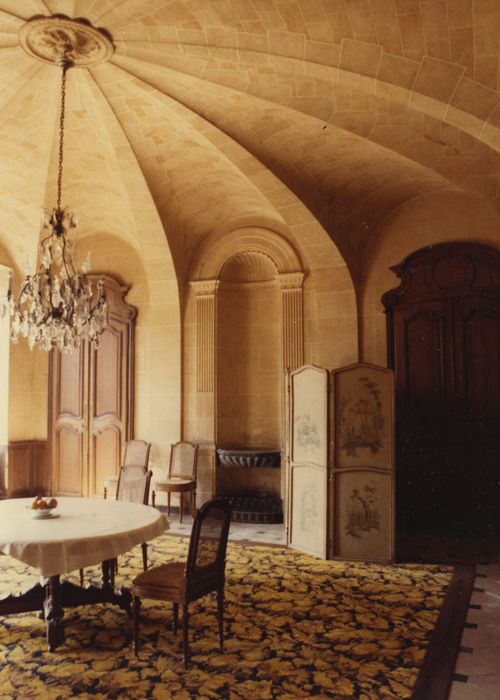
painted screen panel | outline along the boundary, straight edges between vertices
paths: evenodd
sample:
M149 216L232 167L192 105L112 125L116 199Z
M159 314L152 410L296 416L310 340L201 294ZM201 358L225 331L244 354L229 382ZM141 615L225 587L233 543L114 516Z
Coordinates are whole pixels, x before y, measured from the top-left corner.
M335 473L336 506L335 508L334 557L365 560L391 560L393 555L393 505L391 477L390 473L383 473L362 469Z
M290 545L307 553L320 557L325 558L326 554L326 506L324 469L306 465L304 466L293 466L291 472L291 538Z
M393 373L389 370L365 364L358 364L334 372L334 450L334 468L339 469L357 467L372 467L391 470L393 462Z
M316 367L308 366L298 370L291 375L292 447L291 459L293 463L305 463L314 464L326 468L327 454L327 401L328 375L327 371Z

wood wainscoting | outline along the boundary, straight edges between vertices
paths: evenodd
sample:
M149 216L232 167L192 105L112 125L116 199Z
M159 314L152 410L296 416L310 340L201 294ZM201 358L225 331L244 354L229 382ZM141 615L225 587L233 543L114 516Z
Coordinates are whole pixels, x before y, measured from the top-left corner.
M49 484L50 478L48 464L48 444L46 440L11 441L3 452L2 495L8 497L30 496L36 494L47 494L49 490Z

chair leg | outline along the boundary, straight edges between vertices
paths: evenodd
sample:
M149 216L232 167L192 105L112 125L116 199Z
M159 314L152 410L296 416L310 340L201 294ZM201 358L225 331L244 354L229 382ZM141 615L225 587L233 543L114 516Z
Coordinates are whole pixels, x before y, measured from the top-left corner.
M187 668L189 652L188 649L188 629L189 619L188 606L184 604L183 609L183 647L184 663L184 667Z
M139 633L140 617L141 599L137 596L133 596L133 633L134 649L134 653L137 657L139 650Z
M152 506L155 507L155 504L156 494L154 490L152 492Z
M184 495L182 491L180 492L179 509L179 522L182 523L183 511L183 509Z
M84 570L82 569L79 570L80 586L83 587L84 583Z
M167 496L167 515L169 518L170 514L170 504L171 498L170 491Z
M195 517L196 509L196 491L194 488L191 493L191 505L192 515L193 519Z
M173 630L174 634L176 634L178 629L178 613L179 607L178 603L173 602Z
M147 543L142 543L141 547L142 549L143 566L143 570L146 571L147 569L148 564L147 555Z
M108 487L104 486L104 491L103 495L104 499L107 499L107 488Z
M224 597L224 593L223 589L217 590L217 612L219 635L220 648L223 652L223 619Z

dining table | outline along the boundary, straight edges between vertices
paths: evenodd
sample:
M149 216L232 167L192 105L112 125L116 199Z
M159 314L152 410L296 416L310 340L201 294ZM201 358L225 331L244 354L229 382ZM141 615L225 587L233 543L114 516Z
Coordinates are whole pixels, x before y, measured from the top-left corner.
M0 616L38 610L46 623L48 650L53 651L65 641L64 608L101 603L113 603L131 615L131 592L125 587L116 590L111 579L112 562L121 554L162 534L168 527L168 521L162 513L151 506L121 501L66 496L57 498L57 507L44 517L38 517L32 506L32 497L0 500L0 552L26 564L38 572L41 581L22 593L9 593L0 598ZM100 563L102 570L101 584L78 585L68 580L62 580L62 575Z

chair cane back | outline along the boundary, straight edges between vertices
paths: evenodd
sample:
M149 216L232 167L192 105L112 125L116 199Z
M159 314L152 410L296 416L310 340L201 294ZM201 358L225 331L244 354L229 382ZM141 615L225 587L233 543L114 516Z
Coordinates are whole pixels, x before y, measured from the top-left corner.
M127 441L122 466L133 465L142 465L146 471L148 469L151 446L151 443L141 440L134 440L136 439ZM104 487L104 498L107 498L108 493L113 489L117 487L118 480L118 476L105 478Z

